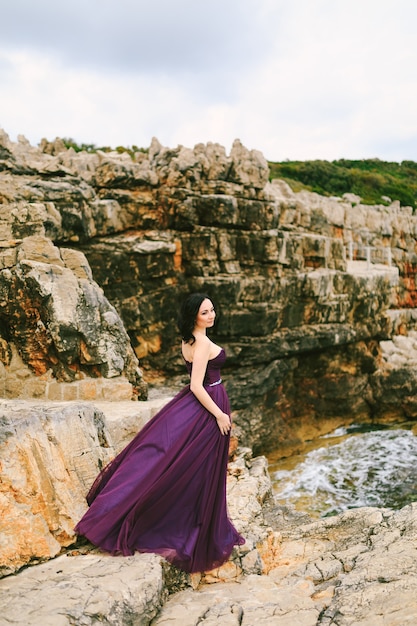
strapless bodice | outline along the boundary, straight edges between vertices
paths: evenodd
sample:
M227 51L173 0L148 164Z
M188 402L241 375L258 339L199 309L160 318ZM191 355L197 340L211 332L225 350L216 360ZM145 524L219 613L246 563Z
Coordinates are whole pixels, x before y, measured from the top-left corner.
M208 361L206 372L203 383L205 385L211 385L217 382L221 379L221 368L224 364L226 360L225 350L222 347L218 355L212 359ZM186 367L189 374L191 376L192 367L192 363L185 360Z

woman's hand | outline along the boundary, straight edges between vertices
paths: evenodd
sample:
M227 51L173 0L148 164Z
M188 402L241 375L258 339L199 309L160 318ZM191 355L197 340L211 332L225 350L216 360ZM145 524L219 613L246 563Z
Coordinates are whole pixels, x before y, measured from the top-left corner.
M229 415L223 412L216 418L219 429L222 435L227 435L229 432L231 428L231 421Z

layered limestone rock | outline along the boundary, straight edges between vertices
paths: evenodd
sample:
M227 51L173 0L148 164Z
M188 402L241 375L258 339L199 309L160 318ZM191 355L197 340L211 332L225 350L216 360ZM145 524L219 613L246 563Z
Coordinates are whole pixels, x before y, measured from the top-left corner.
M81 252L69 249L59 249L46 237L32 234L1 253L0 289L1 305L1 317L8 336L17 348L24 362L30 366L34 373L40 376L50 371L55 379L69 382L80 377L82 371L110 378L126 373L134 381L140 378L136 359L123 324L114 307L109 303L102 290L93 280L87 260ZM7 355L6 337L2 337L5 353L4 366L10 365L11 354ZM19 397L19 389L8 390L10 396Z
M263 456L253 458L250 448L233 449L228 478L228 500L232 519L248 540L219 571L185 579L151 554L117 560L87 549L58 556L74 542L73 527L85 509L85 492L100 468L118 451L168 398L130 403L147 395L147 384L167 384L174 390L185 381L175 322L179 299L189 290L207 291L217 304L218 322L213 339L226 347L228 362L224 373L241 445L258 450L289 446L350 421L416 418L415 332L417 217L409 206L364 206L356 195L328 199L308 192L295 193L282 181L268 182L268 166L262 155L235 142L229 154L218 143L168 149L153 140L149 150L120 154L116 152L77 153L58 140L33 147L21 136L16 144L0 132L0 392L2 396L0 427L0 522L1 608L3 620L16 624L150 624L286 624L402 625L416 621L414 573L416 509L413 505L397 512L363 509L316 522L278 510L265 511L272 493ZM186 588L164 605L168 592ZM47 559L52 561L6 576Z
M97 473L97 469L109 461L113 452L102 414L91 405L62 405L45 407L41 405L29 405L23 401L1 402L1 427L0 443L1 475L0 570L3 575L12 573L27 564L56 556L63 546L67 546L74 542L73 526L85 510L85 492Z
M2 479L0 485L0 576L16 572L24 566L54 557L77 540L73 528L86 510L85 495L100 470L170 398L161 398L144 402L101 402L96 406L92 403L69 402L51 403L20 401L0 401L0 466ZM237 453L235 442L231 452L233 459L229 464L228 495L230 514L239 530L246 536L246 544L235 554L235 560L224 566L222 576L235 577L243 571L261 571L262 554L268 551L268 537L272 530L264 523L262 505L272 495L265 457L252 459L251 449L240 449Z
M297 519L277 508L274 524L281 530L270 565L264 576L246 576L237 583L220 584L210 587L202 586L196 591L184 590L169 599L152 625L190 626L221 623L233 625L251 626L256 623L271 626L329 626L334 623L343 626L401 626L414 624L417 618L416 588L417 506L411 505L397 512L369 508L349 511L332 518L313 522L304 517Z
M149 625L158 612L168 594L164 581L164 575L161 560L154 555L136 555L132 557L113 557L88 553L82 556L61 556L48 563L27 569L16 577L0 580L1 595L0 602L3 623L29 626L63 626L78 625L91 626L101 623L117 626L132 624L143 626Z
M411 626L417 619L416 591L417 505L412 504L397 512L367 508L347 511L335 517L314 521L305 516L278 507L269 509L266 519L275 529L266 543L268 550L249 561L251 568L246 572L232 567L204 576L184 576L168 567L155 555L135 555L131 557L112 557L92 551L74 550L47 563L24 570L15 576L0 580L0 608L4 624L43 626L104 623L116 626L132 624L186 626L225 624L232 626L251 626L255 623L278 626L329 626L334 623L343 626Z
M218 322L213 339L225 346L228 356L225 378L244 443L260 452L272 445L296 445L300 440L356 418L369 421L376 414L384 420L385 409L373 374L384 364L378 342L413 329L416 321L408 314L415 301L414 271L417 218L408 206L366 206L350 193L341 198L327 198L308 192L295 193L282 181L268 182L269 170L263 155L235 141L229 155L218 143L168 149L154 139L148 151L77 153L58 140L33 147L22 137L14 144L3 132L0 138L0 241L2 246L4 298L10 293L12 300L2 307L2 386L8 396L16 395L19 382L12 357L15 353L37 376L27 381L23 393L50 398L86 398L76 380L88 376L93 397L106 400L108 387L101 380L119 380L115 396L121 398L126 378L139 397L146 397L146 382L177 384L185 380L177 346L176 311L181 295L194 289L208 292L217 304ZM26 260L27 240L45 242L45 252ZM142 377L128 349L129 340L144 372ZM48 329L25 333L19 328L33 327L39 322ZM61 298L67 315L61 319L55 302ZM127 334L120 327L119 320L107 312L111 302ZM50 385L72 380L72 389ZM45 263L42 276L32 264ZM52 376L41 386L39 377ZM99 298L97 284L104 292ZM70 314L77 302L78 312Z
M378 399L376 406L376 418L381 416L386 420L396 422L403 419L415 419L417 412L417 397L415 392L417 380L417 334L416 330L410 330L407 335L395 335L392 339L380 342L382 353L382 363L372 376L371 381L374 397Z

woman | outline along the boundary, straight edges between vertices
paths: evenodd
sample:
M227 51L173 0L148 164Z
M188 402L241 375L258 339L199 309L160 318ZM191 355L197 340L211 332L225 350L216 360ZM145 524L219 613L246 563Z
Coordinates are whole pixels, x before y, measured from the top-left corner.
M182 306L178 325L182 336L182 353L190 378L190 383L147 423L131 442L98 476L86 498L90 507L75 529L78 534L86 536L92 543L113 554L131 555L136 551L157 553L186 572L202 572L218 567L228 559L234 546L245 542L227 518L226 499L226 475L231 424L229 401L220 377L220 369L225 361L225 351L209 339L205 331L214 325L215 311L212 301L204 294L189 295Z

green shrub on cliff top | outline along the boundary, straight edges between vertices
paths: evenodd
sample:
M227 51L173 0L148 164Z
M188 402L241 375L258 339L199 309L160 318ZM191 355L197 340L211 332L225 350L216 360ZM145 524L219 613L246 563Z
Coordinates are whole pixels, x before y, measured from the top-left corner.
M270 172L270 178L283 178L295 192L304 188L325 195L336 195L340 196L346 193L354 193L361 197L364 204L375 204L386 203L382 199L385 195L393 200L399 200L402 205L416 207L417 197L417 163L412 161L394 162L385 162L378 159L354 160L341 159L333 162L319 160L313 161L299 161L269 162Z
M116 148L108 147L110 146L99 147L94 144L89 144L83 143L79 144L70 138L63 138L63 142L66 148L73 148L75 152L79 152L83 151L91 153L95 153L99 150L102 152L110 152L115 151L120 154L125 152L129 154L133 159L135 154L138 152L148 152L148 149L137 147L139 146L133 145L131 147L117 146Z

